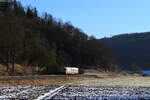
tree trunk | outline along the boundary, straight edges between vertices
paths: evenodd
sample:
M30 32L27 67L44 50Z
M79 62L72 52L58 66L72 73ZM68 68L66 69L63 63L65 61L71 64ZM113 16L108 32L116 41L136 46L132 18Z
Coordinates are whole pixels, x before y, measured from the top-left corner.
M15 64L15 55L13 55L12 58L12 67L11 72L13 73L14 72Z
M10 64L9 53L7 56L7 61L6 68L6 72L9 72Z
M6 66L6 72L9 72L9 62Z

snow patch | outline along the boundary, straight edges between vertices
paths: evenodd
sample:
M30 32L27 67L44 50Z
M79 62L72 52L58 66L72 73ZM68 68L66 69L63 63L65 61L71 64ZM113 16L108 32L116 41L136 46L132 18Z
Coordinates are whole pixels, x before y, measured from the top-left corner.
M65 88L63 87L65 86L62 86L60 87L50 91L49 93L44 93L46 94L40 96L35 100L45 100L49 99L49 100L60 91Z

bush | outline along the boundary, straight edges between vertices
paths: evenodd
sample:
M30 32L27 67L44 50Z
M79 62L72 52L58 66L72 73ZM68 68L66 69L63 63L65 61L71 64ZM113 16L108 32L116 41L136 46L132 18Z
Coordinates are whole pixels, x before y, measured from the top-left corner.
M84 69L80 69L79 67L79 74L83 74L84 73Z

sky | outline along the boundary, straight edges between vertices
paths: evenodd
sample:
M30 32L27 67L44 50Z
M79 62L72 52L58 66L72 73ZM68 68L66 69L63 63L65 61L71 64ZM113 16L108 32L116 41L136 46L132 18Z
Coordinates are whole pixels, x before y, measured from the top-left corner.
M29 5L33 7L36 7L39 12L40 16L41 15L45 12L49 13L49 14L53 15L56 19L61 20L64 22L71 22L74 26L79 28L84 32L90 36L91 35L95 36L97 38L110 37L119 34L125 33L144 32L150 31L150 0L17 0L22 3L25 8Z

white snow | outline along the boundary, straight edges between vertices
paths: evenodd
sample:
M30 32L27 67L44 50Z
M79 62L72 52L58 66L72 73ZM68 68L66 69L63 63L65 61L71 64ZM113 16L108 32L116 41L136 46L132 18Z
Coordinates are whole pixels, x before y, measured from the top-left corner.
M51 90L52 90L58 87L59 86L32 86L30 85L24 86L18 85L20 86L12 86L0 87L0 100L3 100L8 99L6 100L14 99L12 100L18 99L16 100L23 99L32 100L36 98L40 95L44 94L50 91Z
M64 86L62 86L60 87L55 89L50 91L51 92L46 93L43 95L39 96L36 100L38 100L49 99L49 100L61 90L64 89Z
M53 100L150 100L150 88L146 87L102 87L86 86L79 86L73 87L75 86L72 86L68 87L64 89L57 94L53 97Z
M130 100L150 100L150 87L120 87L102 86L60 86L62 87L54 86L48 86L50 85L44 86L32 86L30 85L24 86L18 85L20 86L14 86L0 87L0 100L21 100L19 99L26 100L65 100Z

